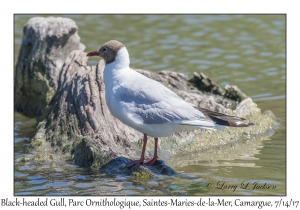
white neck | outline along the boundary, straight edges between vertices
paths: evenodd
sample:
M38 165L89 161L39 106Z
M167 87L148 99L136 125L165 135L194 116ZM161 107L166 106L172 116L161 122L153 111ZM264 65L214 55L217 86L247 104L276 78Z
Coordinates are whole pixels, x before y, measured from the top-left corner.
M107 64L105 65L104 74L104 81L106 90L112 89L113 85L119 81L122 77L122 70L126 69L126 71L129 67L129 65L130 61L128 52L126 48L124 47L118 51L115 61L109 64Z
M112 70L116 70L126 68L128 68L130 63L129 55L127 50L126 47L122 47L118 52L114 62L107 64L105 68Z

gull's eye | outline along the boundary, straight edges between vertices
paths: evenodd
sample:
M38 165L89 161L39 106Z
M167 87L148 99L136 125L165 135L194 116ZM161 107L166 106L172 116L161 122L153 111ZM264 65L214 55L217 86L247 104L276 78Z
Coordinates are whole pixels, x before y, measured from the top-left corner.
M106 50L108 49L104 47L102 50L104 52L108 51Z

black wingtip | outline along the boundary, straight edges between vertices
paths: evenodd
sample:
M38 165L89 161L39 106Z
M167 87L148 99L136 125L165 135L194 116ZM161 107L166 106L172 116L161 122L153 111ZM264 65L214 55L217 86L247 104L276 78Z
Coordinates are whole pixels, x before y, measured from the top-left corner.
M248 127L254 125L256 124L252 122L244 122L246 119L234 116L232 116L216 112L204 108L198 107L195 108L199 109L205 115L208 117L218 125L224 126L237 127Z

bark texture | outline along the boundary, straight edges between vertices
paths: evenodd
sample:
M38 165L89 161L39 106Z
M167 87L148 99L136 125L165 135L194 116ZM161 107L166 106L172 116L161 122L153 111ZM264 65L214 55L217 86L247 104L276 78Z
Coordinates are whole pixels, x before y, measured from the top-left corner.
M85 46L80 42L80 38L77 33L78 28L75 22L68 18L58 18L50 17L46 18L38 17L30 19L25 25L23 31L23 38L17 63L15 74L15 107L17 111L20 111L28 115L40 115L42 111L50 102L57 88L58 78L65 60L71 51L76 50L84 50Z

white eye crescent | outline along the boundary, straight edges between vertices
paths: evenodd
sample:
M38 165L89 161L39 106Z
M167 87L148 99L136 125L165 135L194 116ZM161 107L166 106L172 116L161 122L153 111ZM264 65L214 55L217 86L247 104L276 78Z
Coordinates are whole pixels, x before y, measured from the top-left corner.
M108 51L107 50L107 48L105 47L101 50L104 52Z

